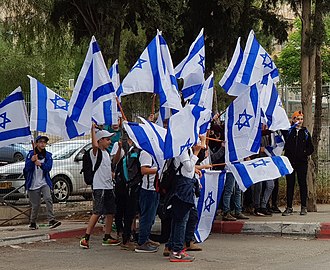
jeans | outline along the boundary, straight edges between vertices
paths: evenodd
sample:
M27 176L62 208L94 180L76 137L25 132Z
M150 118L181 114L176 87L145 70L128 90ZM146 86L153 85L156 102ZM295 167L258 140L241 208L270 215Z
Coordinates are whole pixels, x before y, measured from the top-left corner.
M287 206L288 208L292 208L293 197L294 195L295 177L296 172L297 174L298 181L300 192L300 196L301 204L302 208L307 206L307 169L308 165L306 164L302 164L297 166L293 166L294 171L290 174L286 176L287 190Z
M47 214L48 221L54 220L55 218L53 211L53 202L52 200L50 186L46 185L36 190L28 190L28 194L29 198L32 208L31 212L30 221L32 223L36 223L41 202L41 194L42 194L45 204L46 204Z
M172 206L173 210L172 211L172 216L171 233L168 245L169 249L173 250L175 252L181 252L183 249L185 238L186 225L189 217L189 213L192 206L191 204L182 201L176 197L173 198Z
M261 201L261 208L266 208L267 206L267 204L274 188L274 180L268 180L263 182L265 186L265 187L264 193Z
M198 222L198 214L196 206L194 206L190 209L189 214L189 216L186 227L185 237L185 241L187 244L194 240L194 234L196 227L196 226Z
M154 223L158 205L159 201L159 195L160 194L155 191L148 190L141 188L139 198L140 215L139 222L139 235L138 244L141 245L148 241L152 226Z
M241 213L242 209L241 208L241 192L235 180L234 176L231 172L227 172L226 175L226 179L224 188L223 199L223 209L224 213L227 213L231 211L230 206L232 195L234 195L234 201L233 199L235 211L236 215L237 214Z

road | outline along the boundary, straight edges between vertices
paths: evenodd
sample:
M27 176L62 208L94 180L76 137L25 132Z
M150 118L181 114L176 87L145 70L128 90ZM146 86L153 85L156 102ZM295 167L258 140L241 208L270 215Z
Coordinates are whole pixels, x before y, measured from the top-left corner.
M313 269L324 270L330 267L330 241L296 239L288 238L239 235L225 235L213 234L206 242L202 244L203 252L195 252L196 260L192 263L170 263L162 254L162 248L155 254L138 254L133 252L121 250L120 247L104 247L100 244L102 236L93 236L90 244L92 249L88 250L80 249L78 245L79 239L63 239L53 242L26 244L18 246L0 248L2 259L0 269L12 270L31 269L40 269L57 270L66 269L70 270L105 269L155 269L159 270L174 269L204 270L223 269L254 269L294 270Z

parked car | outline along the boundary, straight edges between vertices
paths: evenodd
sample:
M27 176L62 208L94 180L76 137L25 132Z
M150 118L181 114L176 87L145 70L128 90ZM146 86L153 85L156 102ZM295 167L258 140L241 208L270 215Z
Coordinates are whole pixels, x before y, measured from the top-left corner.
M20 161L24 160L30 149L32 149L32 147L31 143L14 143L16 144L12 144L0 148L0 162L6 162L11 163Z
M54 188L53 197L54 202L65 202L72 195L83 195L86 199L91 197L91 187L86 185L83 179L83 175L80 173L82 166L82 157L85 151L89 150L91 146L90 140L73 140L69 141L64 141L55 143L47 147L47 151L51 152L53 156L53 167L50 173ZM15 189L24 185L25 180L22 172L25 164L24 160L23 162L19 162L5 165L0 167L0 194L4 195ZM18 198L25 197L25 191L24 187L13 194L13 198Z

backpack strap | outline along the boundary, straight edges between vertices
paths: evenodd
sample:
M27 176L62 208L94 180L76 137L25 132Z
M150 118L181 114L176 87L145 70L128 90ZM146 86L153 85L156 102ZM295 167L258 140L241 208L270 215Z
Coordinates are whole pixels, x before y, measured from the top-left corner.
M102 152L99 148L97 154L97 159L94 167L93 174L95 174L95 173L100 166L100 165L102 161Z

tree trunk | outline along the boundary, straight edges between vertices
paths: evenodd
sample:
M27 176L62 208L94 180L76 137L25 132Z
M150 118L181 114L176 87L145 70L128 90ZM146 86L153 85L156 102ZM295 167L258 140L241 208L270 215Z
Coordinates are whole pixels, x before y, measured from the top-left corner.
M312 107L312 103L313 91L315 76L315 47L312 42L312 5L311 0L302 0L302 30L301 37L302 35L301 54L301 96L302 110L304 114L304 125L309 129L307 130L312 130L312 114L313 116ZM316 202L315 178L314 169L315 165L312 159L309 159L308 166L307 182L308 188L308 211L317 211Z

